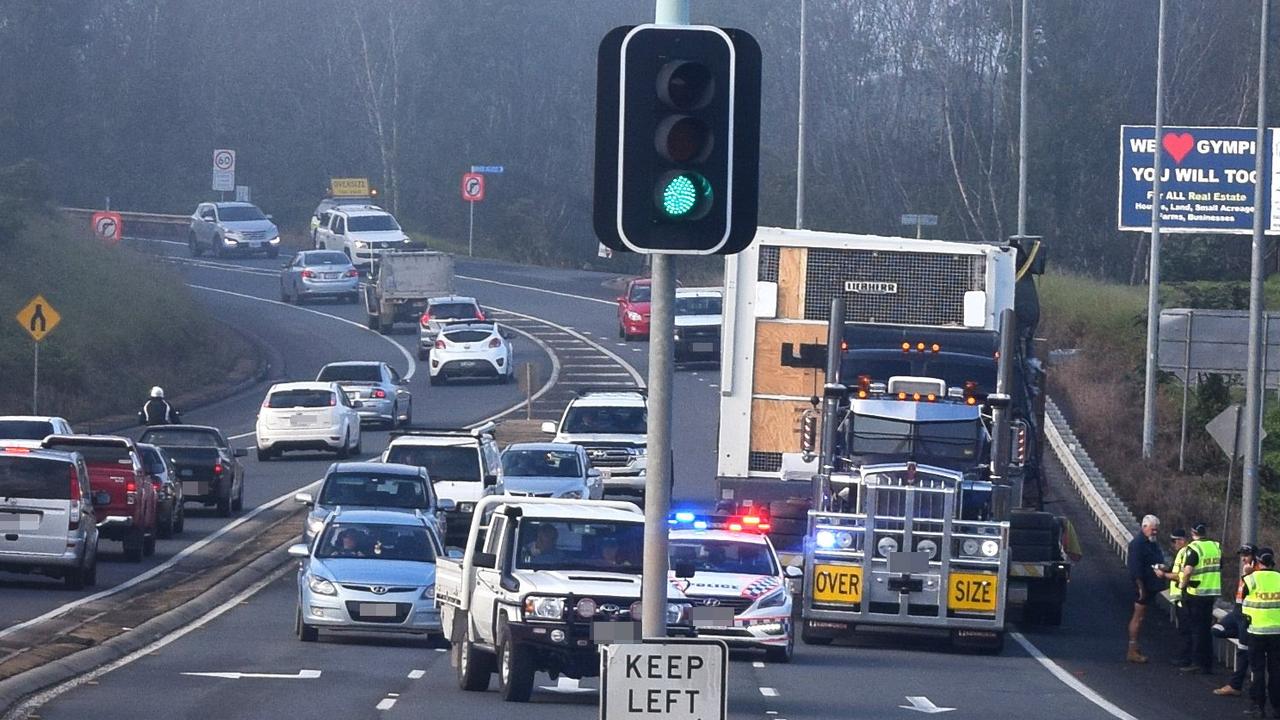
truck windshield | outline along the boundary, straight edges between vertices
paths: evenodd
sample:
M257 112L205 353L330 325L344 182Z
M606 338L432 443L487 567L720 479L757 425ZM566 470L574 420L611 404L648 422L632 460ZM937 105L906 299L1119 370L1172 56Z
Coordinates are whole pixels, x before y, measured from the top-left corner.
M683 316L720 315L722 311L722 299L718 297L677 297L675 303L675 314Z
M556 450L508 450L502 454L503 473L507 477L545 477L578 478L582 476L580 465L576 452Z
M641 572L641 553L644 543L643 522L601 521L573 521L529 519L521 522L518 537L517 567L523 569L615 572L637 574Z
M911 422L873 416L859 415L854 418L850 450L855 455L899 455L961 460L972 460L976 458L976 450L979 428L978 419L969 420L938 422Z
M316 547L315 557L323 559L330 558L355 558L425 562L434 562L435 556L428 530L424 526L410 525L340 522L332 522L328 526Z
M421 478L413 476L372 473L341 472L332 474L326 480L319 501L321 505L405 508L426 508L430 506L424 482Z
M647 413L645 408L636 406L624 407L574 406L567 414L564 423L564 431L569 433L586 434L615 434L642 435L647 433Z
M165 447L201 447L222 446L216 434L208 431L192 430L150 429L141 436L140 441L150 444Z
M409 465L426 468L431 482L478 482L482 480L477 446L473 445L461 446L431 446L406 444L393 446L388 450L386 462Z

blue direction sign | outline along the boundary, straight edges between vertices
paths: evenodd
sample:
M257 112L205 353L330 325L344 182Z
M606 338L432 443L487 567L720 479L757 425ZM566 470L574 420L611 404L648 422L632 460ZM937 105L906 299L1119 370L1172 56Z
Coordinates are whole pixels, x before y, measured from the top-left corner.
M1158 146L1163 154L1161 218L1162 231L1174 233L1209 233L1250 234L1253 227L1255 176L1256 129L1232 127L1164 127ZM1121 126L1118 226L1121 231L1150 231L1154 174L1153 156L1158 145L1152 126ZM1280 132L1273 128L1267 131L1264 170L1265 185L1264 224L1267 234L1280 234Z
M502 174L504 171L504 166L498 165L483 166L481 165L472 165L470 171L474 173Z

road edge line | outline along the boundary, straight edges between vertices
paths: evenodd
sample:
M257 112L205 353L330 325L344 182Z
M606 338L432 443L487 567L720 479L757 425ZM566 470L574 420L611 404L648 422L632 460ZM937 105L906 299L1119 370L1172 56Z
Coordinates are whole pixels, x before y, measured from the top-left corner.
M1010 632L1009 636L1016 642L1034 659L1060 681L1078 694L1118 720L1137 720L1139 719L1103 697L1098 693L1051 659L1019 632Z

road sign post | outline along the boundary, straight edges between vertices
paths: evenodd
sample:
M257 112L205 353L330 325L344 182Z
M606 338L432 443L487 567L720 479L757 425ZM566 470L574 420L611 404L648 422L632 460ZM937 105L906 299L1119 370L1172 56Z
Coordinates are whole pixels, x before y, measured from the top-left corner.
M939 219L937 215L925 214L902 214L900 221L901 225L906 226L914 225L916 228L916 239L922 239L922 226L936 226Z
M469 207L468 254L473 257L474 219L475 204L484 200L485 194L485 180L484 175L473 168L472 172L465 173L462 177L461 185L462 199L468 203Z
M32 414L38 414L39 364L39 349L41 341L60 323L60 314L40 295L36 295L15 315L15 319L31 337L33 341L33 375Z
M230 192L235 190L235 179L236 151L231 149L215 149L213 153L212 190L220 192Z

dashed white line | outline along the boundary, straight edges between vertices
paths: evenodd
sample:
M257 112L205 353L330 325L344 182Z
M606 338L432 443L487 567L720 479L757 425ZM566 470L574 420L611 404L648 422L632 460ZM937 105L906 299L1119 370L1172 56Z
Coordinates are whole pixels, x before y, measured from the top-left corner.
M611 306L617 306L615 302L568 293L555 291L534 287L504 282L471 276L457 275L456 277L459 279L492 284L501 286L526 290L595 303Z
M397 698L388 697L381 700L375 707L376 710L384 711L392 709L397 702Z
M420 669L416 669L409 672L407 676L409 680L410 679L415 680L420 679L425 676L425 671Z
M765 663L761 661L753 661L752 666L755 668L763 668L765 667Z
M758 689L763 696L768 697L776 697L780 694L778 692L775 688L769 687L759 687Z

